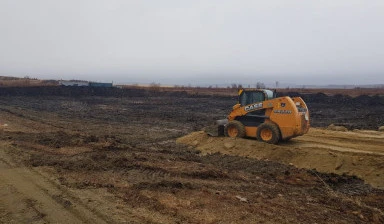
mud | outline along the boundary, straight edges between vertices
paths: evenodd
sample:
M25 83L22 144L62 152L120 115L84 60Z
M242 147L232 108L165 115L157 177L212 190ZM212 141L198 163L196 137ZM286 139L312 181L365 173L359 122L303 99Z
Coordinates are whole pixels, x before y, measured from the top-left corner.
M349 132L341 134L321 129L315 129L304 139L295 139L281 146L266 145L251 139L245 139L246 144L237 139L222 139L220 144L215 141L219 139L200 135L198 131L215 120L225 117L236 98L167 93L135 92L105 96L89 95L75 96L74 92L57 95L36 89L33 97L24 95L30 90L20 90L16 93L0 96L0 123L8 126L2 126L0 134L1 167L1 194L6 196L0 198L1 222L22 222L39 223L67 221L71 222L148 223L363 223L384 223L384 198L379 179L374 182L365 178L369 173L359 175L360 169L352 170L353 163L370 168L371 176L382 175L381 135L368 131ZM313 124L339 124L339 115L331 118L321 113L320 117L313 116ZM316 101L309 108L322 104L322 111L335 113L333 105ZM314 161L329 159L329 170L321 170ZM256 150L242 153L239 146L256 144ZM365 115L365 111L348 113L340 109L340 113L345 113L352 118ZM9 179L9 175L18 175L19 169L23 172L17 183ZM188 144L175 143L177 138L189 136ZM373 129L376 117L372 116L373 120L367 119L368 125ZM59 208L60 215L47 208L51 205ZM382 105L371 106L373 112L382 110ZM356 118L356 127L363 128ZM312 153L314 159L305 163ZM53 217L68 217L59 221ZM31 179L38 187L30 186ZM6 189L16 189L17 194ZM9 200L13 195L17 195L14 200ZM27 192L28 187L35 189Z

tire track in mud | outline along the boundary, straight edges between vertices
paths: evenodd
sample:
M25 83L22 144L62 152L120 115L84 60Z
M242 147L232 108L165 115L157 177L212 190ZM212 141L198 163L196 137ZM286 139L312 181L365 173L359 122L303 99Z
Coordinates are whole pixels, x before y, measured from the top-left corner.
M350 152L371 154L384 155L384 135L379 132L373 131L365 131L343 132L332 131L317 129L313 129L308 135L294 139L294 143L299 143L299 146L309 145L312 144L311 148L312 147L328 148L335 151L346 152Z
M0 203L5 207L0 207L1 221L5 223L16 223L29 221L27 223L109 223L108 219L94 210L83 204L70 195L71 194L60 186L59 187L39 173L26 167L19 167L15 166L5 152L2 145L0 148L0 196L1 194Z
M336 152L355 153L359 154L376 155L384 156L384 152L380 152L374 151L372 149L368 151L366 150L358 149L358 147L344 146L342 144L338 143L323 142L319 145L319 139L311 139L309 138L304 140L300 139L296 139L295 142L295 147L303 148L307 148L312 149L310 148L315 148L334 151Z
M13 122L11 126L16 126L13 128L19 129L21 128L14 125L15 124L22 124L23 129L26 129L30 131L35 132L37 128L35 127L40 127L40 129L42 125L46 126L43 128L48 130L57 129L62 129L63 127L58 125L54 122L52 122L46 121L47 117L45 116L41 116L41 113L38 117L25 114L21 111L17 111L19 110L14 108L12 109L8 109L0 107L0 112L2 117L8 117L8 122Z

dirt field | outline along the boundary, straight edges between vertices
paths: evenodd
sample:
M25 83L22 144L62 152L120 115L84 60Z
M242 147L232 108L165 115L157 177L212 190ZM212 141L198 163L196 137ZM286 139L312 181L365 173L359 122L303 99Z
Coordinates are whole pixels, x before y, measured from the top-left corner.
M199 131L215 120L224 118L235 101L234 97L220 97L144 91L116 91L80 89L71 90L59 88L36 90L24 89L0 90L0 223L384 223L384 197L383 134L373 130L382 124L383 101L379 96L358 98L316 95L307 96L314 126L325 127L332 123L345 125L351 130L347 132L328 131L323 128L313 128L309 134L277 146L264 144L251 139L212 138ZM372 129L366 132L355 128Z
M359 130L346 132L334 131L323 129L312 128L308 134L277 145L272 145L259 142L254 139L243 139L220 137L210 137L204 131L196 132L186 136L179 138L177 142L194 146L205 154L219 153L263 160L277 161L285 164L307 169L315 169L320 172L332 173L356 176L362 179L367 183L377 188L384 189L384 132L372 131L363 131Z

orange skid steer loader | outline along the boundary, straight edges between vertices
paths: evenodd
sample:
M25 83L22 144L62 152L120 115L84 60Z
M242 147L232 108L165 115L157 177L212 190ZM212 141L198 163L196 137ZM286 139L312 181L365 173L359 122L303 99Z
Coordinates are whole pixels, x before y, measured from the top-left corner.
M239 97L239 101L233 108L227 119L215 121L217 122L219 135L223 135L231 137L252 137L264 142L275 144L283 140L285 141L295 137L300 136L308 132L310 126L309 119L309 112L305 103L301 97L294 97L292 98L287 96L281 97L276 97L276 92L274 91L261 89L240 89L238 93Z

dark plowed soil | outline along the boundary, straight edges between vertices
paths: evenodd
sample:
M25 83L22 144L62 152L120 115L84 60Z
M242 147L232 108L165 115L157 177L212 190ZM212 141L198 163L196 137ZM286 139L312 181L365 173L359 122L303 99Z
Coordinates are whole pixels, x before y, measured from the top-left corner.
M231 108L237 101L236 97L214 96L199 95L198 90L192 95L182 91L173 92L161 91L161 92L149 89L129 89L107 88L74 87L54 86L47 86L45 87L16 87L0 88L0 96L25 97L25 96L45 99L53 96L75 98L80 97L93 97L86 100L75 101L77 103L67 102L67 105L59 108L48 108L53 105L45 104L46 100L34 106L38 109L68 109L72 112L79 110L87 110L87 103L96 103L94 97L112 97L111 104L119 98L128 98L132 99L131 104L140 111L150 111L151 107L160 104L152 101L150 106L145 99L160 97L163 102L163 97L167 98L172 97L168 102L172 105L186 106L186 109L192 109L192 113L205 112L211 112L208 121L213 117L223 118L227 115ZM333 96L329 96L323 93L311 94L302 94L295 92L282 93L277 95L299 96L303 98L309 108L311 116L311 125L314 127L324 127L331 124L342 125L350 129L371 129L376 130L379 126L384 125L384 119L382 115L384 112L384 96L380 95L371 96L363 95L356 97L338 94ZM165 118L181 115L179 111L172 111L176 114L167 115L167 111L162 111ZM198 118L196 121L207 120L206 116ZM119 119L119 114L111 114L115 118ZM232 92L236 90L228 90L228 94Z
M344 126L351 130L354 129L370 129L377 130L378 127L384 124L384 118L382 115L384 112L384 97L376 95L372 96L362 95L354 98L346 95L340 95L328 96L322 93L310 94L289 93L286 95L295 96L299 96L303 98L309 108L312 120L311 125L315 127L322 127L330 125L332 123Z
M61 184L74 189L106 189L118 198L124 201L126 208L141 209L144 223L153 223L153 213L170 223L384 223L384 192L367 185L361 180L352 176L319 173L313 170L298 169L294 167L274 162L216 153L204 155L192 147L176 144L175 139L202 128L218 119L225 117L236 100L232 97L192 96L181 93L155 93L148 91L136 90L85 90L80 88L68 93L62 87L58 90L46 89L24 89L0 90L0 114L6 121L9 128L4 130L0 136L2 141L10 142L14 149L6 151L30 167L49 167L56 171ZM303 96L311 110L313 126L325 126L331 123L344 124L351 128L371 128L376 129L382 118L383 102L382 98L347 98L338 96L334 98L319 94L312 96ZM108 97L99 96L104 91ZM32 92L34 96L23 96Z

